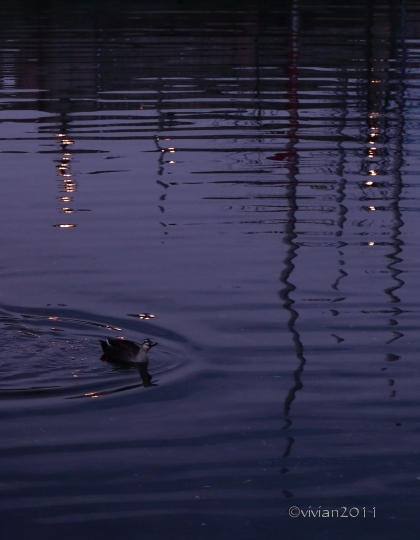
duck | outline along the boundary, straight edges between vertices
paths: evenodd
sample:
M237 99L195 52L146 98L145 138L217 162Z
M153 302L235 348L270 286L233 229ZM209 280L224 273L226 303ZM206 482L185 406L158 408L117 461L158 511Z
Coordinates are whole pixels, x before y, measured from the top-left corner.
M133 341L122 339L115 339L109 338L105 340L99 340L102 348L103 354L100 359L104 361L134 363L146 365L149 361L148 352L151 348L157 345L157 343L148 338L143 339L140 345Z

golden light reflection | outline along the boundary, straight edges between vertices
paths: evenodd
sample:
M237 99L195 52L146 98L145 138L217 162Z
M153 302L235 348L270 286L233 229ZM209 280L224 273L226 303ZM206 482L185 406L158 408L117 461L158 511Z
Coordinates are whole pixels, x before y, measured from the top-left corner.
M375 145L379 144L382 130L382 125L380 121L382 114L379 112L374 110L368 112L366 139L366 143L364 170L366 174L372 177L379 175L377 161L381 157L380 152L382 150ZM380 185L377 182L370 180L363 181L363 186L370 187L377 187ZM375 211L379 209L372 205L363 208L370 211ZM381 81L372 77L370 83L380 83ZM367 242L365 245L374 246L375 242ZM367 160L373 160L373 162Z
M377 209L373 206L369 206L369 208L368 206L369 210L374 211Z
M55 225L54 226L54 227L61 228L73 228L77 226L74 224L57 224Z
M62 190L63 191L70 193L76 191L76 184L73 182L66 182L68 183L63 183Z
M68 214L70 213L74 213L74 210L70 208L62 208L62 210L61 211Z
M148 313L142 313L138 314L138 318L146 320L151 319L156 317L156 315Z
M59 197L58 199L63 202L69 202L73 200L73 198L69 196L61 196L63 197Z
M369 247L370 246L374 246L375 244L375 242L368 242Z

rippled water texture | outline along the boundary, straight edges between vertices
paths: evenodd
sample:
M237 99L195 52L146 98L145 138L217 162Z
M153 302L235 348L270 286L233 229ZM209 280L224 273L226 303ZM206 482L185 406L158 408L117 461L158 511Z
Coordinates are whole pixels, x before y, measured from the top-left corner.
M420 478L419 403L419 127L420 9L414 0L400 1L170 2L1 2L0 7L0 362L0 531L3 539L199 540L350 539L417 539ZM158 341L146 370L102 361L99 340L107 337ZM307 514L311 511L353 509L348 519ZM298 518L287 515L292 506Z

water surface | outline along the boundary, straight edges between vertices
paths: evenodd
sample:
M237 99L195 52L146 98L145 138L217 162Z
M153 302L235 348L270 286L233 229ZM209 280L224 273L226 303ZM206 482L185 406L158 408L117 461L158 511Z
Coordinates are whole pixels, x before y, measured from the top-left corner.
M195 538L241 539L308 538L416 538L419 479L418 365L419 261L417 241L419 206L418 95L420 13L415 2L331 2L236 3L89 2L3 3L0 9L0 178L0 407L2 415L0 505L3 536L12 537L132 539ZM152 350L147 378L133 366L114 366L100 360L99 339L109 336L137 340L150 336L160 344ZM355 509L351 518L288 516L290 509Z

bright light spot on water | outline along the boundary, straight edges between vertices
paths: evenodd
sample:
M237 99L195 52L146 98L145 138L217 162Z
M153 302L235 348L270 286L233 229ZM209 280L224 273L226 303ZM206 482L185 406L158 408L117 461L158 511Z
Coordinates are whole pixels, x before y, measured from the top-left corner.
M63 186L64 189L61 191L70 192L74 192L76 189L76 183L75 183L71 181L67 180L68 181L64 181Z

